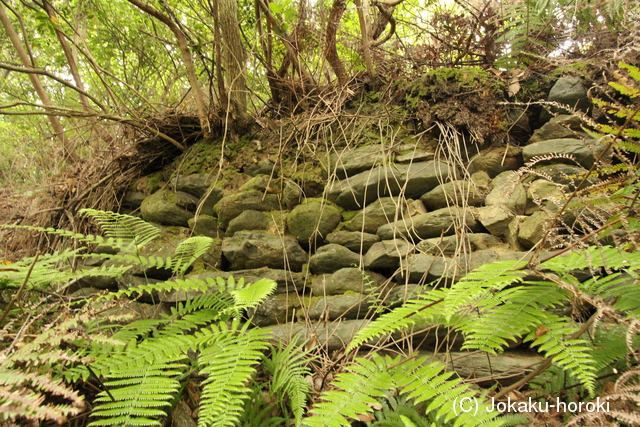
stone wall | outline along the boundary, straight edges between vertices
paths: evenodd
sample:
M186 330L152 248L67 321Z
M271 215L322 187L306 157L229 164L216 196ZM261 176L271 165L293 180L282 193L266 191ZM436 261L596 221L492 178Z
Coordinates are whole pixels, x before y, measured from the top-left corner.
M461 163L437 159L435 154L415 146L399 146L392 155L383 145L350 146L317 159L326 179L321 197L306 198L301 186L280 173L274 165L251 170L251 178L238 189L221 188L210 174L177 175L163 188L144 198L132 191L126 201L134 209L139 203L142 219L163 225L163 238L143 250L144 254L167 256L189 233L214 237L216 242L210 254L198 262L188 277L232 276L250 281L267 276L278 283L277 293L253 313L256 325L272 327L274 336L286 338L300 331L326 345L329 350L336 350L382 309L395 306L425 286L447 286L480 265L494 261L526 259L551 226L564 227L580 234L576 219L585 213L567 209L554 224L552 219L571 193L582 183L579 174L589 169L597 158L607 158L603 144L587 137L575 116L558 115L536 130L524 147L506 146L489 148ZM415 340L427 351L446 340L453 350L460 346L459 338L448 336L447 332L423 325ZM167 279L165 271L138 271L104 287L126 287L139 284L142 273L154 280ZM194 296L176 293L151 296L149 303L174 304ZM556 101L572 102L552 91ZM504 360L513 364L513 355L507 354ZM583 102L584 94L579 95L573 104ZM494 374L501 369L494 359ZM521 359L530 365L532 356ZM608 215L604 206L599 214Z

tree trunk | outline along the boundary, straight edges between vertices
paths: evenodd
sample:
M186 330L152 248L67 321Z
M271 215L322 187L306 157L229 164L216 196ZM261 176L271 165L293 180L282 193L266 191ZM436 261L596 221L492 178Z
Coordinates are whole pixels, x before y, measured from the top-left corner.
M328 21L325 36L325 56L336 76L340 85L342 86L346 84L346 75L345 68L338 54L336 44L336 35L339 24L346 9L346 0L334 0Z
M233 122L237 126L243 126L247 121L246 70L246 56L241 40L238 18L238 9L236 0L219 0L218 7L218 18L220 26L222 39L222 55L223 67L226 72L225 74L226 92L228 96L228 104Z
M23 65L28 68L34 68L37 66L30 59L22 44L20 38L14 29L9 18L6 13L2 4L0 4L0 20L20 59ZM57 137L61 143L65 154L66 160L70 162L74 162L78 160L74 147L72 147L65 134L64 128L56 115L47 115ZM34 73L29 73L28 76L38 96L45 107L52 107L52 104L42 84L38 75Z
M370 50L371 40L369 33L369 29L370 27L368 15L369 11L369 0L354 0L356 6L359 19L359 23L361 32L361 36L364 61L373 87L377 87L377 76L374 68Z

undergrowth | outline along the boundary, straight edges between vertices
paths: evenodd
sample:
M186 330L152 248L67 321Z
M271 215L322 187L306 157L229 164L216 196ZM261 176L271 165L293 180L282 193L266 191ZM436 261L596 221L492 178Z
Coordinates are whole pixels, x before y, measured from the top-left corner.
M345 359L318 388L313 379L314 343L294 339L287 345L275 345L267 329L254 327L248 314L275 291L276 283L266 278L251 284L233 278L200 280L180 278L209 247L211 239L195 236L182 242L171 258L142 257L139 250L158 236L158 229L135 217L90 209L83 213L93 218L105 236L97 236L33 227L29 229L70 239L75 245L64 251L27 258L0 270L0 291L9 298L0 322L3 345L0 355L0 419L65 422L84 413L90 413L92 426L163 426L178 401L187 397L198 404L198 426L271 425L346 426L359 422L372 426L504 426L528 423L524 414L501 414L488 403L511 397L589 402L601 398L612 404L608 413L579 413L566 421L570 426L616 421L630 425L640 423L637 413L637 395L640 376L640 290L639 284L640 253L635 246L640 228L635 215L639 191L637 159L640 136L637 131L640 107L596 101L623 124L593 124L589 131L618 154L618 163L602 165L577 178L585 183L568 195L554 218L557 223L563 210L592 202L614 204L614 215L588 227L559 253L522 262L502 261L480 266L449 287L428 289L375 319L347 345ZM448 328L464 336L462 349L497 354L516 344L539 352L545 359L511 386L480 391L473 383L445 370L445 364L415 352L405 357L384 351L355 354L358 350L379 349L393 332L406 331L418 323ZM169 269L174 278L71 302L64 298L64 290L85 276L121 276L134 267ZM198 295L155 318L133 320L119 310L140 295L185 291ZM611 86L632 101L640 96L637 86L621 83ZM95 257L111 261L98 268L80 268L81 261ZM603 243L604 237L617 232L617 248ZM462 402L476 401L476 411L462 410ZM640 81L639 69L626 66L632 79ZM566 307L583 307L581 314L567 313ZM90 251L97 244L112 251ZM593 184L588 180L596 176L601 180Z

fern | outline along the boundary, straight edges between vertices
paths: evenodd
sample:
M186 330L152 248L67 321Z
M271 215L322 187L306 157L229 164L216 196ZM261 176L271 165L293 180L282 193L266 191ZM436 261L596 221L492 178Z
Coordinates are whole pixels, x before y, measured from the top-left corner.
M469 387L461 384L461 379L450 380L452 373L443 373L444 365L437 363L427 363L427 358L412 359L401 361L399 356L395 358L386 357L373 353L371 359L357 358L354 364L350 366L350 372L339 373L332 385L338 389L324 392L321 397L322 401L311 410L313 415L304 420L305 425L312 427L317 426L339 427L352 425L349 420L372 414L375 408L380 406L379 402L389 393L404 395L415 404L427 401L426 414L432 414L439 426L455 418L458 418L457 425L473 426L504 426L506 421L497 418L499 413L490 411L484 404L476 414L462 414L458 417L454 403L463 398L474 398L475 392Z
M103 211L91 209L83 209L78 213L85 216L90 216L100 228L105 235L110 238L129 243L136 246L143 246L156 238L160 235L160 230L156 227L138 218L131 216L107 211Z
M275 290L275 282L264 279L253 284L245 285L230 278L217 293L203 295L172 310L172 315L164 319L135 321L112 336L116 340L129 340L127 344L108 348L94 348L90 355L97 360L91 365L94 372L108 379L105 385L111 392L102 392L96 402L100 403L92 415L103 419L92 422L92 426L160 425L159 418L166 415L164 410L176 396L181 386L180 379L187 371L187 351L199 352L198 361L201 373L208 376L204 383L200 421L203 425L231 425L239 419L249 389L242 386L251 378L267 344L266 332L258 329L248 330L248 323L242 324L236 320L228 327L226 322L238 315L240 310L257 305ZM199 288L199 284L187 280L182 282L182 289L194 284ZM247 299L238 298L234 293L246 290ZM189 330L196 333L186 335Z
M243 401L249 397L250 389L245 386L255 372L255 366L262 356L261 351L267 348L266 342L268 337L265 332L259 329L247 329L247 324L240 328L235 321L228 329L224 323L219 324L217 333L200 355L198 359L202 374L206 375L207 379L203 381L204 388L201 397L202 408L199 413L198 426L232 426L239 421L243 407Z
M272 395L281 396L286 396L290 404L294 417L296 427L301 424L306 406L307 399L311 391L311 386L304 377L311 374L311 370L307 365L314 359L309 356L309 351L305 350L303 344L297 344L297 336L288 345L283 348L279 348L271 347L271 357L265 359L263 363L264 370L272 375L269 388Z

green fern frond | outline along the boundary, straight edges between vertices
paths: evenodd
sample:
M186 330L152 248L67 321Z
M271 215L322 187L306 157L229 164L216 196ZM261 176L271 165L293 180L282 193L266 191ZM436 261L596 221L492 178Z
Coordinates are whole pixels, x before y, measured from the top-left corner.
M269 279L261 279L241 289L232 290L231 293L235 300L235 307L239 310L253 308L265 301L268 297L274 293L277 287L277 283L273 280Z
M265 359L263 365L265 371L271 374L272 378L270 382L270 391L273 395L280 396L287 396L294 416L296 427L301 424L306 405L307 399L312 390L305 377L311 373L308 363L314 359L310 354L309 350L305 350L304 344L297 344L297 337L283 348L279 348L271 347L271 357Z
M427 363L427 358L401 360L399 356L395 358L383 357L374 352L371 359L357 358L348 372L338 374L332 385L338 389L324 392L321 397L323 401L312 409L313 416L304 419L304 424L313 427L319 426L336 427L351 426L349 419L358 419L358 415L367 415L372 413L375 407L379 407L379 400L383 399L390 392L405 395L416 404L427 401L426 415L432 415L440 423L456 419L455 425L474 426L484 425L498 426L505 425L505 421L496 418L500 413L489 411L487 405L479 404L479 410L466 415L457 413L456 402L463 398L474 399L477 395L470 387L462 384L460 379L449 380L453 373L443 373L444 365L440 363Z
M435 289L424 294L418 295L416 299L409 300L401 306L394 309L390 312L382 315L370 323L364 328L357 332L347 347L346 351L350 352L364 343L380 337L385 336L397 331L406 329L415 324L417 319L432 319L442 315L442 309L440 306L447 294L448 290L440 289Z
M601 247L591 246L585 250L573 252L566 256L553 258L545 262L540 264L540 269L549 270L553 271L561 275L567 275L570 271L582 269L604 267L615 269L627 268L633 265L640 265L640 252L625 252L619 249L608 246Z
M160 230L156 227L139 218L128 215L111 212L92 209L82 209L79 213L84 216L88 216L92 218L106 236L115 239L119 239L134 245L143 246L156 238L160 235Z
M208 377L202 382L203 390L201 396L201 406L198 423L199 426L232 426L240 420L243 407L243 401L249 397L250 391L245 385L255 373L255 367L262 357L261 351L267 348L268 335L265 331L258 329L247 329L247 325L241 326L235 320L229 328L224 322L217 325L217 332L202 351L198 359L202 374Z
M172 258L171 269L177 274L184 274L190 265L209 250L213 242L213 238L202 236L193 236L181 242L174 252Z
M512 284L522 282L524 273L516 270L519 267L526 265L525 261L516 262L512 261L498 261L481 266L475 269L453 285L451 289L447 294L443 303L443 308L444 316L449 320L488 293L498 291Z
M581 339L567 339L567 337L575 333L579 329L570 324L567 319L545 312L544 315L546 318L541 324L545 331L542 335L536 338L536 331L532 331L523 341L533 341L531 346L537 346L540 352L544 352L547 357L551 357L553 362L562 369L567 370L582 382L586 389L592 394L595 392L597 372L597 364L591 354L592 348L588 341Z
M492 294L483 299L476 304L478 313L471 313L465 316L460 320L457 329L464 333L465 337L463 349L475 349L495 354L501 351L516 339L528 334L543 322L547 318L542 314L544 309L554 307L569 299L567 294L552 283L541 282L534 285L520 286L503 290L496 294Z

